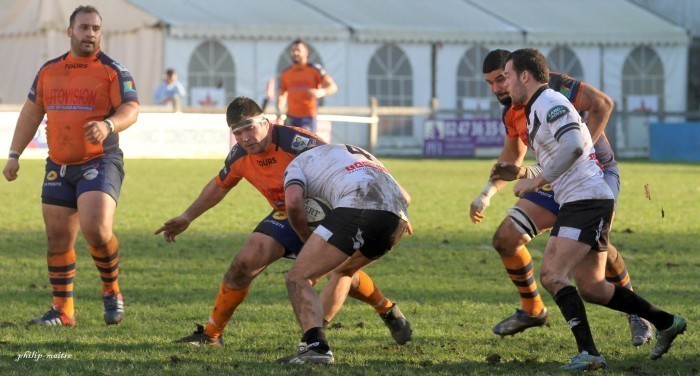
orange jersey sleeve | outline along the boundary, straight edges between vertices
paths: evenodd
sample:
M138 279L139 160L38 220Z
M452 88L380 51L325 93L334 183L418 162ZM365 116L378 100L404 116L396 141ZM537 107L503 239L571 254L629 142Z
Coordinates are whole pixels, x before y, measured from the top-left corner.
M117 134L110 134L100 145L93 145L86 141L84 125L91 121L101 121L113 114L122 103L130 101L139 102L133 78L127 70L103 53L99 52L91 57L73 57L68 53L46 63L37 75L27 98L43 108L47 115L47 140L50 159L59 164L78 164L119 149Z
M287 115L298 117L307 117L316 116L317 112L317 99L307 95L309 89L315 89L320 87L326 74L325 70L319 64L309 64L303 66L293 65L283 72L280 76L280 92L287 92Z
M514 105L510 105L504 109L503 116L503 122L506 128L506 136L512 138L518 137L523 141L525 145L529 145L527 131L527 121L524 106Z
M248 154L245 149L237 145L232 148L225 162L224 168L221 169L216 179L217 184L222 188L229 189L237 185L241 179L246 179L265 197L274 210L285 211L284 200L284 173L287 167L296 156L309 149L325 143L321 138L312 133L300 128L274 125L270 133L270 143L262 153Z

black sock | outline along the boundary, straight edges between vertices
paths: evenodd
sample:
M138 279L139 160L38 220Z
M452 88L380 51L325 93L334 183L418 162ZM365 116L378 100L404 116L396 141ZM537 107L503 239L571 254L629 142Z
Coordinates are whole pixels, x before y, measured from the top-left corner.
M314 351L323 352L329 351L330 349L328 342L325 335L325 329L322 327L314 327L305 332L301 340L301 341L306 343L309 349L313 349Z
M674 316L669 313L664 311L650 303L640 296L629 290L615 285L614 294L609 302L605 306L612 309L630 314L635 314L649 321L659 330L663 330L667 329L673 324Z
M553 297L564 317L567 321L574 336L578 347L578 352L587 351L590 355L599 356L600 354L595 345L587 318L584 303L578 293L577 289L573 286L566 286L557 292L555 296Z

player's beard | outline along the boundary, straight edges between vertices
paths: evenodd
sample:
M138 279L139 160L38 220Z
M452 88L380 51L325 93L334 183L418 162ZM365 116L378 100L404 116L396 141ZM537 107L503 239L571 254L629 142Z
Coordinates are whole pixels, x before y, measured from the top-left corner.
M506 95L502 97L501 96L497 96L497 100L504 106L510 106L512 102L512 101L509 95Z
M75 54L81 57L88 57L94 54L99 48L100 41L98 37L93 40L86 39L80 40L73 36L71 40L72 49Z

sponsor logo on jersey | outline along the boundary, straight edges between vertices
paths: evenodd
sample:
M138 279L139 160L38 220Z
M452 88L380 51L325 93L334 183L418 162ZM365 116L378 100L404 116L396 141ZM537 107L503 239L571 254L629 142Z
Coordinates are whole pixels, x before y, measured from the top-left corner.
M297 135L294 138L291 145L292 149L297 150L302 150L306 148L306 147L310 145L311 140L308 138Z
M45 92L44 99L47 108L54 109L83 109L92 110L97 98L97 91L95 90L80 88L75 88L57 89L51 89Z
M129 80L130 81L126 81L123 83L124 91L125 93L136 92L133 81Z
M46 180L51 181L55 180L58 176L57 172L55 171L49 171L46 176Z
M271 157L273 158L269 158L262 160L256 160L257 163L262 167L271 165L277 163L275 157Z
M553 188L552 187L551 183L550 183L543 185L540 189L544 191L552 191Z
M564 116L569 113L569 109L566 106L562 105L557 105L550 109L547 113L547 123L551 123Z
M76 69L87 68L88 66L87 64L79 63L71 63L69 64L65 64L65 68L68 69Z
M363 168L373 168L388 173L388 170L384 167L374 163L367 161L358 161L351 165L345 167L346 171L351 172L353 172Z

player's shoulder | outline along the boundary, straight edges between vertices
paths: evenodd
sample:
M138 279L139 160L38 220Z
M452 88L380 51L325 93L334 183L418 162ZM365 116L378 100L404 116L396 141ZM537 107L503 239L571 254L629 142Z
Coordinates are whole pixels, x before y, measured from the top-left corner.
M310 63L307 63L307 67L316 71L322 76L328 75L326 71L321 64L308 62Z
M50 67L55 66L67 58L69 52L67 52L55 58L49 60L44 63L40 69L41 70L43 70Z
M562 94L552 89L548 89L543 91L538 100L537 103L538 112L546 114L546 122L552 123L570 113L575 112L575 110L569 100Z
M550 79L548 85L553 90L558 92L567 98L570 102L574 102L576 100L579 91L584 84L580 81L577 80L566 74L557 72L550 72Z
M225 161L225 166L230 166L235 163L235 162L244 158L248 156L248 154L244 147L239 146L241 145L235 144L231 149Z
M320 137L312 133L301 128L288 126L274 125L272 130L273 132L273 141L278 148L285 152L297 155L307 150L317 146L327 144Z
M104 52L100 51L97 56L97 58L103 65L117 73L120 76L131 76L130 72L125 67L115 60L110 57L106 54Z

